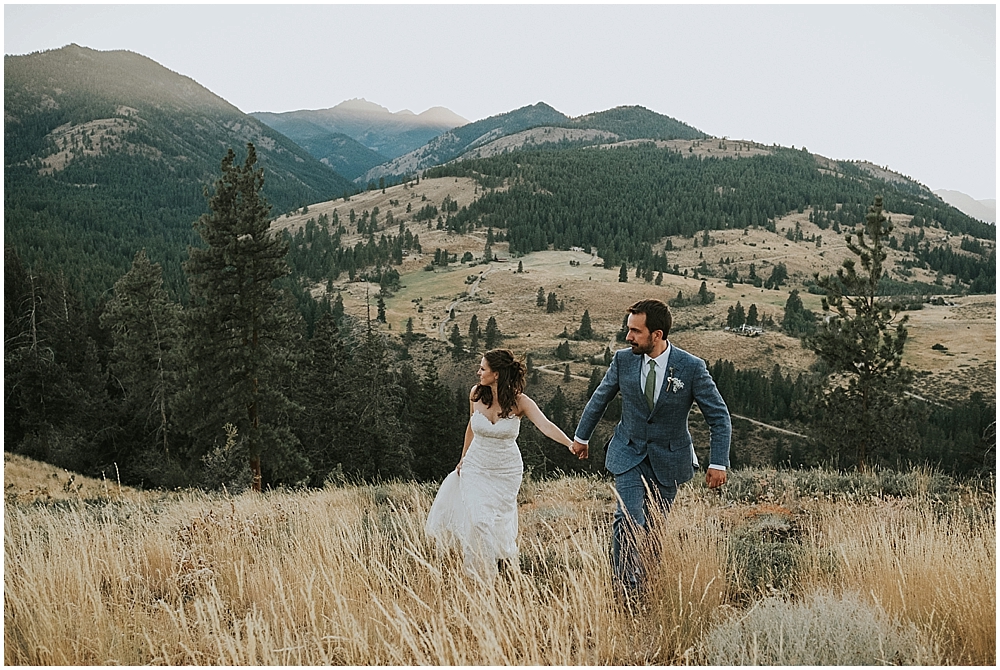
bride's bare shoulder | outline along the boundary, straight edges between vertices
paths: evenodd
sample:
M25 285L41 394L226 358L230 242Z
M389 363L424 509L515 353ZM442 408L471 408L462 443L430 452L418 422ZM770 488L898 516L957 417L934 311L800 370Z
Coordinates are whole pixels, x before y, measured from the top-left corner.
M529 408L538 406L530 397L523 393L522 393L517 396L517 401L516 405L519 416L520 415L524 414Z

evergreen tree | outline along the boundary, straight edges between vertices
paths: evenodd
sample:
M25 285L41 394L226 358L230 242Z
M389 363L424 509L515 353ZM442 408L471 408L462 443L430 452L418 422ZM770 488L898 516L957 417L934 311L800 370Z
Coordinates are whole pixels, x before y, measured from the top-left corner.
M413 342L414 338L413 323L413 318L409 317L406 324L405 331L403 338L406 345L408 345Z
M536 306L541 307L545 306L546 302L546 295L543 287L539 287L536 297Z
M589 399L600 384L603 379L603 374L599 367L594 367L588 383L585 400L589 400Z
M453 346L452 353L453 357L457 359L462 357L465 351L464 342L458 325L457 323L453 325L449 339Z
M296 400L303 409L294 427L310 465L310 485L320 486L335 472L343 473L345 464L350 463L350 454L346 453L343 437L351 432L352 425L345 423L342 405L350 396L351 384L345 372L348 356L333 314L325 314L317 321L313 336L309 342L309 364L303 367L296 385Z
M618 282L623 283L628 283L628 274L627 263L623 262L620 269Z
M386 323L386 304L383 296L381 292L377 296L377 321L382 323Z
M755 303L750 306L747 312L746 319L746 324L749 326L758 326L758 313L756 304Z
M702 280L699 290L698 295L699 303L703 305L708 304L714 301L715 295L714 293L708 291L706 282Z
M902 306L877 297L879 282L883 275L883 263L887 255L883 245L893 226L884 215L881 196L877 196L867 214L863 228L858 231L856 244L851 234L846 235L848 248L860 262L864 274L858 274L854 258L845 259L835 276L816 277L818 285L826 292L823 302L824 310L836 312L806 343L828 364L831 373L847 375L847 386L832 378L828 379L821 430L825 440L842 464L853 463L863 470L868 468L873 458L887 459L904 454L908 444L913 443L908 402L905 394L912 379L912 372L901 366L903 350L907 337L906 316L896 321Z
M474 314L471 319L469 327L469 336L470 342L469 347L470 351L474 353L479 351L479 341L481 337L481 332L477 315Z
M499 346L502 336L495 318L494 316L490 316L485 331L485 345L487 350L491 350Z
M557 296L554 292L550 292L547 299L546 306L546 313L553 313L559 310L559 302Z
M194 225L207 246L189 248L189 259L185 265L191 296L188 322L190 330L191 376L187 404L197 452L204 453L223 433L223 426L231 422L246 442L255 491L261 489L263 457L270 460L269 466L275 480L295 479L307 466L287 423L292 406L282 385L294 363L294 354L299 336L289 306L275 282L290 272L285 260L287 241L270 233L269 207L261 192L264 181L263 170L256 167L256 150L250 143L244 165L235 164L235 154L231 148L222 162L222 175L209 199L210 213L203 215Z
M785 305L781 327L788 334L794 337L798 337L815 333L816 327L816 316L812 311L805 308L797 288L790 293Z
M727 322L727 326L730 328L738 328L747 322L743 306L738 300L735 307L730 307L728 311Z
M4 375L5 386L4 423L4 448L80 472L99 476L102 467L110 467L121 453L113 440L106 387L107 377L100 365L97 346L78 295L69 286L64 277L36 271L24 265L14 248L6 247L4 268L4 310L5 314Z
M460 458L463 444L464 423L458 425L453 416L455 407L452 393L439 379L435 365L428 362L415 399L415 408L408 421L411 428L411 437L414 460L413 470L416 477L423 481L441 480L453 469ZM468 404L467 399L463 404L466 415Z
M616 342L625 342L628 332L628 316L627 312L623 318L622 325L620 329L616 335Z
M581 323L576 333L577 337L584 340L589 340L593 338L594 334L591 323L591 319L589 314L589 310L585 310L581 320Z
M570 347L568 341L564 341L557 346L555 353L556 357L561 360L567 360L572 358Z
M124 441L131 443L134 450L130 455L128 479L142 479L155 485L164 485L157 460L172 460L171 443L173 437L173 401L178 389L178 371L182 365L180 307L171 301L162 283L162 271L159 264L150 262L144 248L136 254L131 269L114 285L114 296L108 303L100 319L101 326L111 331L114 342L110 357L109 367L122 394L121 404Z
M350 381L348 389L337 404L340 425L351 427L341 435L343 470L345 474L367 481L391 479L408 479L413 477L413 453L410 442L410 430L403 424L404 391L400 383L400 374L395 371L382 335L370 326L355 338L350 347L352 353L345 368L343 378Z
M563 378L564 383L569 383L572 379L571 375L571 371L570 367L567 362L564 367L564 371Z

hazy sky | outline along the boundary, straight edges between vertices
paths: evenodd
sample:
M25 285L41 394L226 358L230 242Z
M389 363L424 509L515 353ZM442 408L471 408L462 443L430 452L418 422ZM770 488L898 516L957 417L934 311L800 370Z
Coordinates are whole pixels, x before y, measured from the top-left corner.
M8 5L4 7L5 54L21 54L75 44L101 50L125 49L138 52L204 85L245 112L327 108L349 98L364 98L395 111L444 106L472 121L542 101L571 116L627 105L640 105L683 121L713 135L800 147L836 159L865 159L898 170L934 189L953 189L980 199L996 197L996 5L454 5Z

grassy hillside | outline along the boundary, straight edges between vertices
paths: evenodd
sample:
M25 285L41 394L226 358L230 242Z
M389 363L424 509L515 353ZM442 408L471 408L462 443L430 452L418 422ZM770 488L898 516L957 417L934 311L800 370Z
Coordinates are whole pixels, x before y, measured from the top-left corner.
M635 664L764 665L993 664L996 655L995 518L993 495L924 471L845 476L816 471L793 473L748 469L734 473L720 497L699 483L683 486L668 518L657 523L663 551L649 569L651 593L643 613L633 617L616 603L606 554L614 501L607 480L573 477L523 484L519 497L519 561L491 586L464 576L459 555L439 553L422 532L435 487L400 483L230 497L195 493L153 493L115 503L42 505L7 504L5 509L4 662L10 665L257 665L341 664L352 665L630 665Z

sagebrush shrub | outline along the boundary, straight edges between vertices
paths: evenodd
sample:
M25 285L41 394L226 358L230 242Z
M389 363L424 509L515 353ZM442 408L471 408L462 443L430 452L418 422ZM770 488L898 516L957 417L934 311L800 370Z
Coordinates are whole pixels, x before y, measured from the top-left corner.
M713 665L856 665L940 664L939 654L912 624L904 625L894 621L880 608L864 602L854 594L838 597L823 593L814 593L796 602L780 598L769 598L757 603L748 611L711 629L703 639L700 649L704 662Z

